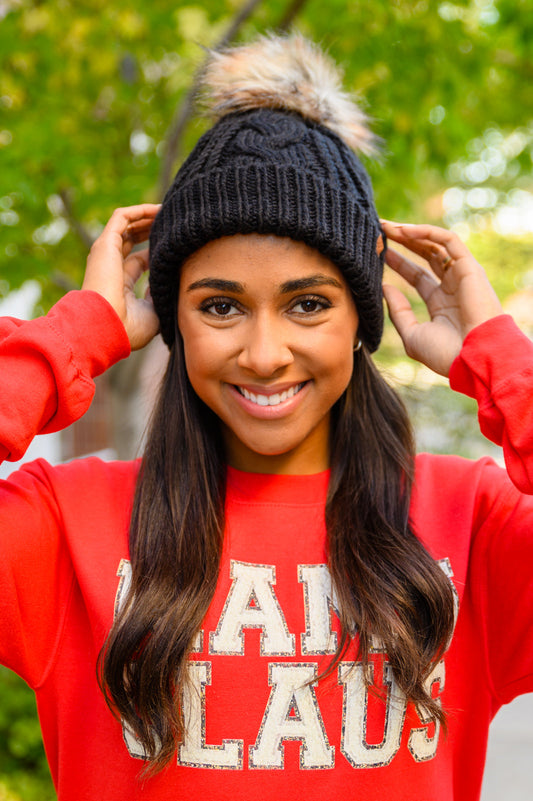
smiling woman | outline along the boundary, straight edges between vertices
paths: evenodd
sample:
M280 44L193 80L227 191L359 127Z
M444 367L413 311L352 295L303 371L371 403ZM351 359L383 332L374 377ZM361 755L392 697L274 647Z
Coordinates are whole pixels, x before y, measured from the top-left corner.
M200 140L178 173L161 207L147 204L116 210L90 253L82 292L69 293L42 320L0 320L0 456L17 460L34 434L63 428L85 412L92 398L94 376L152 339L159 327L171 353L140 464L80 460L55 468L41 462L28 465L0 486L0 658L36 689L45 745L60 801L204 799L281 801L380 797L392 801L473 801L479 796L489 720L502 703L533 689L533 582L533 437L533 346L504 314L482 270L456 235L436 227L379 222L368 177L353 148L369 153L373 142L363 114L341 90L333 65L301 37L270 38L213 56L207 79L214 81L218 120ZM416 456L406 409L371 361L383 329L382 291L408 354L449 379L453 388L478 398L481 429L504 448L508 473L486 459L474 464L454 457ZM428 308L429 320L419 324L400 289L381 285L385 252L388 265L415 287ZM149 265L152 300L135 296L135 283ZM385 246L388 238L427 261L427 269ZM133 248L150 236L150 252Z
M357 336L358 318L353 297L341 272L330 260L304 243L270 235L241 234L215 240L204 246L186 261L181 270L178 310L178 325L183 340L188 377L196 393L221 421L228 463L242 470L267 473L316 473L329 467L330 410L346 388L353 370L353 351Z

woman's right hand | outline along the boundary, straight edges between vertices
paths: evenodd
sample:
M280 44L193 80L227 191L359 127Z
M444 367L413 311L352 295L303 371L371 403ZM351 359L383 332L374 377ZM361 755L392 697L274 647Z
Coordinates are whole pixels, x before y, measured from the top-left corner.
M122 321L130 341L132 351L142 348L158 333L159 323L148 290L144 298L138 298L135 293L135 284L148 268L148 249L132 252L133 246L147 240L154 219L161 206L157 204L143 204L115 210L100 236L96 239L89 253L82 289L93 290L102 295L113 307Z

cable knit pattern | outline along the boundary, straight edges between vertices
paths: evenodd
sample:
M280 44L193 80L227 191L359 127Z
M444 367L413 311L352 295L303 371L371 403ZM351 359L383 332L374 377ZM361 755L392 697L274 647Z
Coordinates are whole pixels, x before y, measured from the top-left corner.
M383 331L382 280L384 252L377 253L378 237L384 237L374 205L370 179L355 153L332 131L295 113L270 109L260 109L226 115L202 137L179 171L163 202L150 236L150 288L155 307L160 319L163 338L170 348L175 338L177 295L180 266L189 255L211 240L238 233L270 233L304 242L330 258L343 272L353 293L360 319L359 336L370 351L377 350Z

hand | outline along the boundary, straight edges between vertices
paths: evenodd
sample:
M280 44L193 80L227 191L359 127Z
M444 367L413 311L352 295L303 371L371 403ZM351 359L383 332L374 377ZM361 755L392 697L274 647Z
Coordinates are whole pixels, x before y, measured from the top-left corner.
M133 246L147 240L155 216L161 206L154 204L144 204L115 210L102 233L94 243L88 256L85 276L82 288L98 292L112 305L124 325L133 351L142 348L158 333L159 323L148 290L144 298L138 298L135 293L135 284L148 268L148 249L132 252Z
M407 298L398 288L388 285L383 288L391 319L403 342L406 353L441 375L448 376L452 362L460 352L464 338L473 328L489 319L502 313L502 307L482 268L456 234L441 228L429 225L405 225L382 221L382 225L388 239L397 242L426 259L432 271L425 269L391 249L387 249L386 260L389 266L415 288L427 306L431 321L419 323Z

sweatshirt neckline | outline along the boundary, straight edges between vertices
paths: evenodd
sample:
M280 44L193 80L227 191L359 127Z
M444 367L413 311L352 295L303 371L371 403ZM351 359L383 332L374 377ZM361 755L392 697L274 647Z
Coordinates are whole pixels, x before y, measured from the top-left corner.
M227 487L228 495L236 499L248 502L304 504L316 504L325 505L330 475L330 469L318 473L302 475L288 475L253 473L246 472L227 466Z

